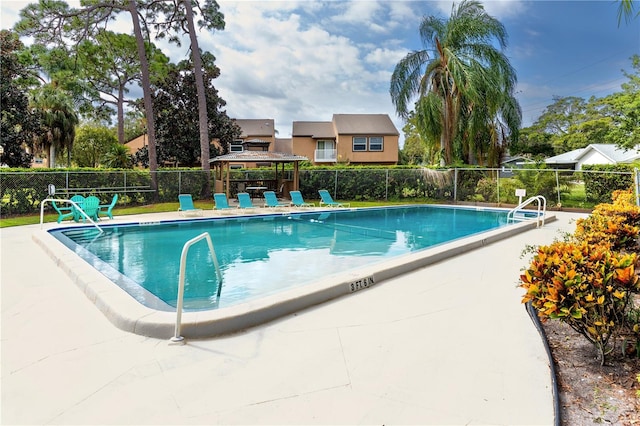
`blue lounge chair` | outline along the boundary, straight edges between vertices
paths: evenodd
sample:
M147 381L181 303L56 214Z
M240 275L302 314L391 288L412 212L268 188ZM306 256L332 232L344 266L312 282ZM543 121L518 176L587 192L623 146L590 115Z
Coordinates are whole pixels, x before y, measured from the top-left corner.
M314 203L305 202L302 195L300 191L290 191L291 200L291 204L292 206L301 207L315 207Z
M283 203L279 202L276 195L274 191L265 191L264 193L265 203L264 207L273 208L285 207L289 207L291 203Z
M215 203L214 208L216 210L226 210L231 209L233 208L229 205L227 197L225 193L215 193L214 195L214 199Z
M202 216L202 209L195 208L191 194L181 194L178 196L180 205L178 210L182 216L191 215L197 215Z
M256 207L253 204L249 193L244 192L240 192L237 194L238 204L238 208L243 209L251 209Z
M350 203L345 203L335 202L332 198L332 197L327 190L319 190L319 195L320 193L321 200L319 204L322 208L323 204L324 206L333 207L350 207Z
M67 207L62 207L57 205L55 201L51 201L52 205L54 209L58 214L57 223L61 223L64 220L68 218L74 219L75 215L74 211L71 206Z
M101 216L107 216L111 219L113 219L112 210L116 204L118 199L118 194L115 194L112 199L111 203L107 205L100 205L98 211L98 218Z

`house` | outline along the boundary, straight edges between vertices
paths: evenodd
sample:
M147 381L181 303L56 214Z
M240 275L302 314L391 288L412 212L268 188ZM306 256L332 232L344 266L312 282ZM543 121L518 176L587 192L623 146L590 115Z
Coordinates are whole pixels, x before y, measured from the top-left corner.
M248 151L267 152L276 152L276 131L273 119L234 119L235 123L241 128L241 136L230 143L229 149L229 153L239 153ZM247 168L267 166L271 166L271 162L257 161L256 162L240 163L233 164L232 168Z
M331 122L317 121L294 121L292 128L292 149L295 154L309 158L314 165L344 163L359 164L393 165L398 163L399 141L399 132L387 114L334 114Z
M545 162L548 166L559 169L566 169L581 170L583 165L602 164L625 164L640 160L640 151L636 149L629 149L621 148L614 144L590 144L587 147L571 151L552 157L546 159Z

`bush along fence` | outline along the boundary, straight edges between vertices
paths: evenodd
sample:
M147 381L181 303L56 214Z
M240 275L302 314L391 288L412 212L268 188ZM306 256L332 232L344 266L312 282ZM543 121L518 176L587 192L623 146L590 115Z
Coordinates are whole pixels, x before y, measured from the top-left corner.
M305 199L318 199L318 189L328 189L335 199L359 201L427 201L451 203L487 203L506 206L517 204L519 199L515 194L516 189L525 189L528 196L541 195L546 197L550 206L592 208L595 204L609 200L613 190L633 187L635 174L633 166L613 166L592 166L581 171L548 169L535 167L519 169L461 168L441 169L394 167L365 168L361 167L312 168L300 170L300 189ZM155 202L176 202L178 194L189 193L196 199L202 199L208 178L213 189L213 173L195 169L162 169L156 172L157 192L151 186L151 173L147 170L61 169L3 169L0 173L0 215L33 214L39 211L40 202L48 196L48 184L55 185L57 198L68 198L75 194L96 195L106 204L116 192L120 197L119 204L147 204ZM268 168L231 170L230 181L251 180L275 180L275 170ZM232 182L229 195L236 197L238 189ZM286 170L285 179L290 178L293 172Z

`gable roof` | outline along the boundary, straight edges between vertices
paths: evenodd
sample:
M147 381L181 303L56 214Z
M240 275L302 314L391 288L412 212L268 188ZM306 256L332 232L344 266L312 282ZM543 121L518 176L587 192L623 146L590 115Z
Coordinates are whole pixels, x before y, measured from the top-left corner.
M580 155L584 152L586 148L582 148L567 152L545 159L545 164L573 164L577 163Z
M292 124L292 136L306 136L314 138L328 138L335 139L336 136L331 122L309 121L294 121Z
M589 150L594 150L596 151L613 162L618 163L628 163L640 158L640 152L636 149L631 149L621 148L614 144L591 144L585 148L584 152L579 155L578 159L579 159L586 155Z
M570 151L556 156L550 157L545 160L545 164L576 164L586 155L592 151L596 151L613 163L629 163L640 158L640 152L636 149L629 149L621 148L614 144L590 144L587 147Z
M241 136L243 138L250 136L272 136L275 134L274 119L235 119L236 124L240 127L242 131Z
M337 134L367 134L390 135L399 135L398 131L388 115L386 114L333 114L333 121Z

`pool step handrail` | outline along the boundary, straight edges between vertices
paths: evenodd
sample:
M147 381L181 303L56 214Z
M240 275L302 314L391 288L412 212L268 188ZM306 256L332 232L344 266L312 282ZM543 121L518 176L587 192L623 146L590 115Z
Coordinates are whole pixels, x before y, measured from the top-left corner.
M537 223L536 227L544 226L544 224L546 213L546 198L540 194L536 196L533 196L524 201L514 208L509 211L507 215L507 222L514 222L518 221L531 220L535 219ZM537 201L537 209L535 217L528 217L523 210L525 207Z
M44 215L44 204L47 202L54 202L69 203L73 205L81 215L85 218L95 227L102 233L104 232L102 228L90 217L84 211L76 202L69 199L63 199L47 198L42 200L40 208L40 226L42 230Z
M188 252L191 246L203 239L206 239L212 258L215 267L218 280L218 286L217 297L220 298L222 283L222 276L211 238L208 232L204 232L198 236L193 238L185 243L182 250L180 261L179 278L176 311L175 335L171 339L172 343L184 343L184 338L181 334L181 320L183 308L184 290L186 267L186 261Z

